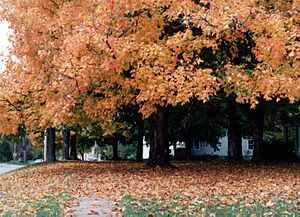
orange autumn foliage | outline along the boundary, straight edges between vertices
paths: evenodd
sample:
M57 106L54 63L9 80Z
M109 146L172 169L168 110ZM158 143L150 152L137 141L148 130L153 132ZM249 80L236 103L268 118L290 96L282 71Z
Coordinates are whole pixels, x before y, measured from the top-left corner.
M10 129L8 123L16 126L24 121L27 126L43 127L70 124L75 120L79 122L82 114L89 120L101 122L103 127L109 130L114 115L120 107L130 104L138 105L142 114L147 117L154 113L159 106L184 104L194 97L205 102L222 88L227 94L236 93L238 102L247 102L255 106L261 97L267 100L274 98L287 98L293 102L300 98L299 67L299 22L296 6L291 5L288 16L279 10L268 11L254 0L219 0L209 1L175 0L171 1L149 0L123 1L105 0L68 1L58 0L3 0L2 5L1 17L9 22L14 33L11 37L12 46L6 72L0 75L10 87L2 86L0 92L0 99L7 97L14 102L22 103L22 118L1 119L1 129ZM228 61L224 67L212 68L204 63L199 54L209 49L215 54L220 52L219 41L224 39L233 44L238 40L245 41L244 32L251 32L255 45L252 51L258 61L251 74L245 73L246 68L244 64L238 65ZM13 117L15 111L2 100L0 109L9 117ZM237 55L237 48L233 45L229 51L232 56Z

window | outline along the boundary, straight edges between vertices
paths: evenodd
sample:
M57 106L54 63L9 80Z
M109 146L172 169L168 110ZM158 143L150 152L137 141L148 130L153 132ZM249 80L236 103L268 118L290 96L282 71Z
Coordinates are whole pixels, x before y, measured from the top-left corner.
M250 139L248 141L248 149L251 150L253 149L254 145L253 141L254 140Z

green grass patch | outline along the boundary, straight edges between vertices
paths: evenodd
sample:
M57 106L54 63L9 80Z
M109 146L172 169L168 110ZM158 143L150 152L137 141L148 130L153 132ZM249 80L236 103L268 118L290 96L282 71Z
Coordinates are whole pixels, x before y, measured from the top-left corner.
M208 205L202 201L194 201L191 203L178 196L167 202L163 201L156 201L153 199L137 199L129 196L125 196L121 202L121 206L124 207L124 216L148 216L150 215L166 217L173 216L220 216L224 217L241 216L245 217L258 216L284 216L291 217L300 216L300 208L299 204L289 202L279 201L268 206L263 204L251 203L243 203L243 198L236 204L218 204L218 200L211 199L217 204Z

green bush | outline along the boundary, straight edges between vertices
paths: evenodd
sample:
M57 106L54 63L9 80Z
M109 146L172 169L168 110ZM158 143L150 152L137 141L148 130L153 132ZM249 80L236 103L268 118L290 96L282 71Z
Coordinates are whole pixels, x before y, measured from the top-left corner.
M0 161L4 162L9 161L13 159L13 155L10 144L6 142L0 142Z
M126 160L132 160L136 158L136 144L119 144L118 147L118 155L121 159ZM104 145L101 152L102 156L105 156L105 159L111 159L113 156L113 149L111 145L105 144L107 145Z
M120 144L118 148L119 156L121 159L128 160L132 160L136 158L136 146L138 145L132 144L125 144L127 145Z

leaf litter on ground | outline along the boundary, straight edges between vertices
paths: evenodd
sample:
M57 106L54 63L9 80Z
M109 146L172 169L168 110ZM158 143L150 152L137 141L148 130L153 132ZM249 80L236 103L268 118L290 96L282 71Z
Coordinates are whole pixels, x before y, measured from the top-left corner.
M125 198L133 198L137 207L151 207L154 201L161 209L169 212L187 214L201 212L215 206L224 207L231 205L234 210L236 204L240 204L244 207L250 209L257 203L271 208L278 202L283 202L291 205L291 211L299 211L300 179L300 165L285 164L255 165L248 164L236 165L222 163L200 162L185 163L181 161L173 164L178 168L174 170L150 169L145 165L131 162L112 162L98 163L76 162L59 162L51 164L45 164L17 171L0 177L0 213L29 214L36 214L42 209L51 209L51 204L58 206L62 215L72 215L73 200L82 197L88 197L92 199L103 198L110 199L116 206L115 215L120 215L126 209L125 204L120 202Z

